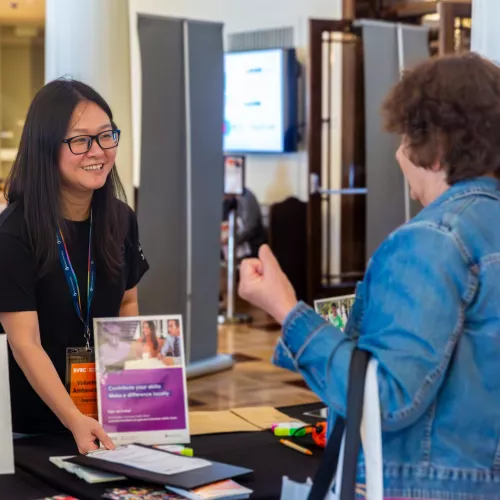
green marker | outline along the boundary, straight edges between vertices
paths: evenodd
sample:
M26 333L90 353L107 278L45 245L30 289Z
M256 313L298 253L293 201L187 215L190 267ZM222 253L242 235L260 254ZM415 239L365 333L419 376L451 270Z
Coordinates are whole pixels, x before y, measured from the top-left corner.
M303 428L295 428L297 429L289 428L284 428L278 427L274 429L274 434L275 436L286 437L301 437L306 435L307 434L305 429Z
M193 449L191 448L186 447L182 445L158 445L157 448L162 450L181 455L189 457L193 457L194 453Z
M299 437L307 434L303 423L295 422L297 423L288 423L276 424L272 426L273 431L275 436L286 437L295 436Z

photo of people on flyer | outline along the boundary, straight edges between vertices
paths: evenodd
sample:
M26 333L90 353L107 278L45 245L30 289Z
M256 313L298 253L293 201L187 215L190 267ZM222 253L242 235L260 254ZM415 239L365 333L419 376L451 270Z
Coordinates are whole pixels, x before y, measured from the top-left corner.
M342 331L345 329L355 299L355 295L345 295L347 296L333 297L314 301L315 312L320 315L327 321Z

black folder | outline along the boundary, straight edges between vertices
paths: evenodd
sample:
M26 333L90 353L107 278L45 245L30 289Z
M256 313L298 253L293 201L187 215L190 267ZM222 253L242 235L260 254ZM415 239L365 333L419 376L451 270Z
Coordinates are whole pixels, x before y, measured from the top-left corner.
M121 475L137 480L155 484L166 485L188 490L198 488L213 483L249 474L254 470L208 460L212 465L190 471L169 475L152 472L134 467L96 458L91 455L79 455L69 459L67 461L78 465ZM159 453L164 453L172 455L170 452L135 443L130 443L136 446L141 446L155 451Z

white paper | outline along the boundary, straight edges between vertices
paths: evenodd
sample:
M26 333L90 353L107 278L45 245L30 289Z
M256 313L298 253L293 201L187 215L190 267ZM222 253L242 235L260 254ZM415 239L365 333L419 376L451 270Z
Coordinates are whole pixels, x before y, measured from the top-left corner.
M167 475L172 475L187 472L205 467L210 466L212 462L202 459L189 457L173 454L150 448L131 444L111 450L96 451L89 454L92 458L102 459L106 461L120 464L155 473Z
M74 456L63 456L57 457L49 457L49 461L58 467L78 476L80 478L91 484L118 481L128 479L124 476L115 474L77 465L65 460L72 458Z
M0 334L0 448L2 451L0 454L0 474L14 474L15 470L14 464L13 443L11 412L9 378L8 361L7 334Z

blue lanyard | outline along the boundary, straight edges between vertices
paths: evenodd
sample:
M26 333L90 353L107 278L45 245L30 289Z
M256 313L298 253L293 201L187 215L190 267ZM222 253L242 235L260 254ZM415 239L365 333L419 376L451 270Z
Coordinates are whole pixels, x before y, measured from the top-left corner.
M78 281L70 259L67 247L61 230L59 226L57 228L57 242L59 257L72 298L75 310L79 318L84 325L85 329L86 348L90 350L90 312L91 304L95 287L96 269L95 263L92 257L92 210L90 216L90 232L89 237L88 260L87 291L87 311L86 320L83 316L81 302L81 296Z

